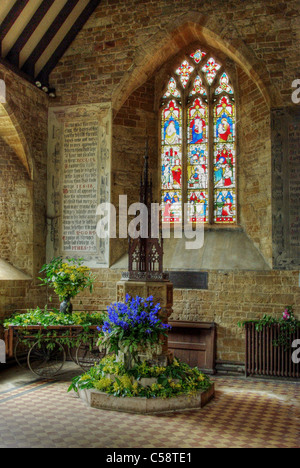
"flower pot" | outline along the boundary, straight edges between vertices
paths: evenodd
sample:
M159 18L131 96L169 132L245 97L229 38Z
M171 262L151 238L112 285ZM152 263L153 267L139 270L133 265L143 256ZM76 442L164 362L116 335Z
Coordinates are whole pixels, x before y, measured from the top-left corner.
M66 314L71 314L73 310L73 306L71 302L71 298L70 297L66 297L60 305L60 312Z

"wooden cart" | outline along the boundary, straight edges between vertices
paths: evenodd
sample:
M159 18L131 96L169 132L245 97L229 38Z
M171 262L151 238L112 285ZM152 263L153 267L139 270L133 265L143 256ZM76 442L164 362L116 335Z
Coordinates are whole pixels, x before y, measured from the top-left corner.
M86 335L84 342L80 338L87 327L72 325L43 326L37 325L28 327L20 326L10 326L5 331L5 343L7 352L9 357L14 357L20 367L28 367L36 375L43 378L50 378L56 375L62 368L66 360L68 354L73 361L85 371L89 370L93 366L98 363L104 356L106 352L100 352L97 344L99 332L97 326L88 326L90 334ZM69 340L76 342L76 346L71 348L64 343Z

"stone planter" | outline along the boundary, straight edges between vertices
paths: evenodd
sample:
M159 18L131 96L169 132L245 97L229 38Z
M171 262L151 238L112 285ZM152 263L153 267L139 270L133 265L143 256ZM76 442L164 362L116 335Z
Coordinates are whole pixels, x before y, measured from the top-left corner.
M206 405L214 396L214 385L212 385L208 391L199 392L194 396L183 395L176 397L166 399L158 398L152 398L150 399L138 397L128 398L130 397L121 398L101 392L95 389L87 389L79 390L79 397L90 407L99 409L141 414L150 414L174 412L174 411L195 410L199 409Z

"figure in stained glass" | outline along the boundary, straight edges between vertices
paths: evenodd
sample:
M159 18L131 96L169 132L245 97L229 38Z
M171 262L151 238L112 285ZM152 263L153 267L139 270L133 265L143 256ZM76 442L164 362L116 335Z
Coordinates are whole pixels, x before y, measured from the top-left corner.
M189 178L188 182L189 188L206 188L207 186L207 166L203 164L204 165L190 166L189 169Z
M173 118L175 117L170 117L170 119L165 123L164 128L164 138L165 144L170 145L178 144L179 143L180 135L180 129L178 121Z
M218 137L220 142L225 142L229 141L232 137L232 130L233 126L232 121L226 114L223 114L222 117L217 120L217 139Z
M190 153L190 163L191 165L200 164L206 164L207 162L207 157L206 157L204 149L202 149L199 147L195 147Z
M218 163L221 159L223 162L223 163L225 162L231 166L233 166L234 159L233 156L231 149L225 145L223 145L221 150L220 148L219 150L216 157L216 162Z
M207 114L207 110L206 106L202 105L200 99L196 99L193 106L189 108L189 127L190 131L189 140L189 144L198 144L204 142L205 138L205 130L207 123L206 124Z
M230 191L223 190L218 193L216 199L216 217L218 222L233 222L235 218L234 199L232 192Z
M189 193L189 214L190 222L206 222L208 204L207 206L207 197L205 192L201 191L197 192L194 191Z
M172 173L174 185L174 188L176 188L176 186L181 187L181 181L182 169L179 158L175 161L175 165L172 168Z

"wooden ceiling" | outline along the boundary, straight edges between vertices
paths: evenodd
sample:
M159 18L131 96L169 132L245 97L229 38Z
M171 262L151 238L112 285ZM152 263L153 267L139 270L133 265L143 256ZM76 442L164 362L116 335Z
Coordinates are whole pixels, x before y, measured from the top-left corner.
M46 92L50 91L49 76L76 36L100 2L102 0L0 0L0 46L1 50L0 61L5 65L35 84Z

